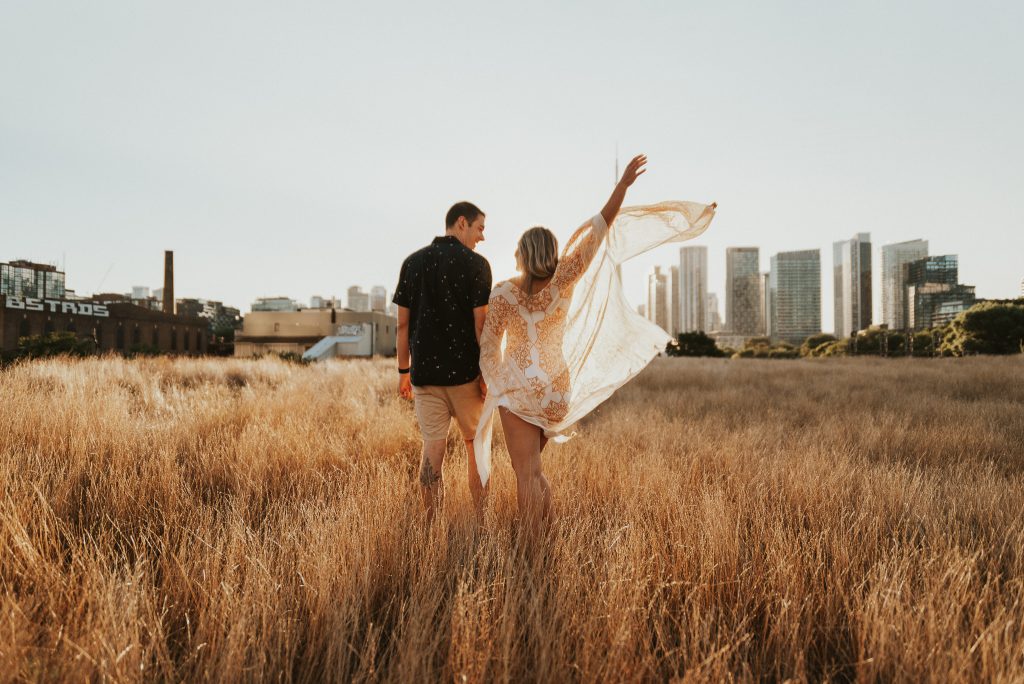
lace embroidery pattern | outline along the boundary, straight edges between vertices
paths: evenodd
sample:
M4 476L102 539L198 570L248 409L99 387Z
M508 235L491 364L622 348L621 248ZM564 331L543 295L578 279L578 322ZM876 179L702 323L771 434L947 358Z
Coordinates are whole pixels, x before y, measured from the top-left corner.
M571 386L569 371L562 348L567 316L574 288L593 258L607 230L592 228L588 225L576 231L571 238L551 280L542 290L531 295L521 290L509 280L499 283L492 292L484 335L481 340L481 368L486 376L502 378L503 389L516 413L547 425L554 425L564 419L568 411ZM505 344L503 354L500 349L503 336Z
M697 237L706 229L714 215L714 207L697 203L673 201L621 209L615 221L616 229L609 234L600 214L572 234L548 286L530 296L510 281L501 282L492 290L487 318L480 340L480 368L489 390L473 447L481 482L487 483L491 467L490 451L493 414L500 405L545 430L545 435L556 441L565 441L570 427L643 369L668 343L668 334L633 310L624 299L615 266L656 247Z

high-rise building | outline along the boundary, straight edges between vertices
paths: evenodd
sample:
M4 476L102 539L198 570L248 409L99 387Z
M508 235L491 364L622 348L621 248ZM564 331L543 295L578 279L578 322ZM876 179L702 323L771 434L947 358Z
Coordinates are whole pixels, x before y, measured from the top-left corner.
M705 313L705 327L702 329L707 332L716 331L720 331L722 327L722 320L720 315L718 297L716 293L708 293L706 296Z
M707 331L713 329L708 319L707 266L707 246L691 246L680 248L679 283L679 309L680 313L679 332ZM717 316L717 296L715 302L715 312Z
M370 311L386 312L388 303L387 294L387 289L383 286L378 285L371 288L369 297L370 307Z
M759 257L759 247L729 247L726 254L726 280L725 327L734 334L755 336L761 333L761 311Z
M936 284L954 285L958 283L958 255L943 255L941 256L929 256L907 263L904 267L906 287Z
M958 259L956 255L928 256L906 264L904 269L907 292L907 327L916 330L923 330L947 324L960 313L974 305L976 299L974 286L961 285L958 281Z
M833 242L834 302L834 332L837 337L846 338L861 330L869 328L872 322L872 261L870 233L857 233L851 240Z
M370 303L369 294L363 291L360 286L353 286L348 289L347 295L348 309L357 312L370 312Z
M1020 289L1020 293L1021 297L1024 297L1024 278L1021 279Z
M662 272L660 266L655 266L648 275L646 309L646 317L667 332L670 332L670 316L668 306L668 275Z
M668 311L669 325L668 331L675 339L680 331L680 317L681 315L679 297L680 291L680 274L678 266L672 265L669 268L666 292L666 298Z
M146 286L133 286L132 289L131 300L144 300L150 298L150 288Z
M769 288L770 294L770 328L773 339L779 339L798 346L809 336L821 332L821 282L820 249L777 253L771 257L771 264Z
M918 239L882 246L882 322L894 331L908 328L907 296L905 264L928 256L928 241Z

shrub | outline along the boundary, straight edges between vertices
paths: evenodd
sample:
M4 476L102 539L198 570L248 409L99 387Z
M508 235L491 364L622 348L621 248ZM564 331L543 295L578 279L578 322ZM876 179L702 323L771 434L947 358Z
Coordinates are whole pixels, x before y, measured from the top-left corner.
M983 302L973 306L953 320L943 338L940 350L943 355L960 356L975 354L1012 354L1021 353L1024 342L1024 306L1015 302Z
M837 341L837 339L834 335L826 333L821 333L810 336L805 339L800 348L799 352L801 356L809 357L820 356L827 345Z
M44 335L31 336L19 338L17 356L23 358L40 358L64 355L80 357L88 356L96 353L97 349L95 341L91 338L79 338L74 332L58 332Z
M676 340L668 343L665 351L668 356L707 357L723 357L727 354L715 344L715 340L707 335L702 331L697 332L679 333Z

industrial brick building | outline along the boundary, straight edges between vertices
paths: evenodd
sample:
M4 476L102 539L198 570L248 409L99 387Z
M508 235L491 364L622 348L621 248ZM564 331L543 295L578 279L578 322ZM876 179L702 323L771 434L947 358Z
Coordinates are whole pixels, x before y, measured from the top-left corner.
M147 309L119 299L116 295L97 295L90 298L69 298L63 287L64 274L52 266L22 262L1 265L16 267L3 270L5 275L17 271L17 277L5 278L0 284L0 352L17 351L19 338L66 332L95 340L99 350L125 353L148 350L187 355L206 354L208 342L208 321L200 318L175 315L173 301L173 255L168 251L165 255L165 312Z

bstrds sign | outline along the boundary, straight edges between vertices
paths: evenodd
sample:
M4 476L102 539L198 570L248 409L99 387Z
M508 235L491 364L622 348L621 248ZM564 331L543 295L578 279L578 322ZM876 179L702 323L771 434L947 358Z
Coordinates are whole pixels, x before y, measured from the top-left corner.
M92 316L97 317L109 317L109 312L106 305L92 303L61 300L16 297L10 296L6 298L6 308L18 310L33 311Z

